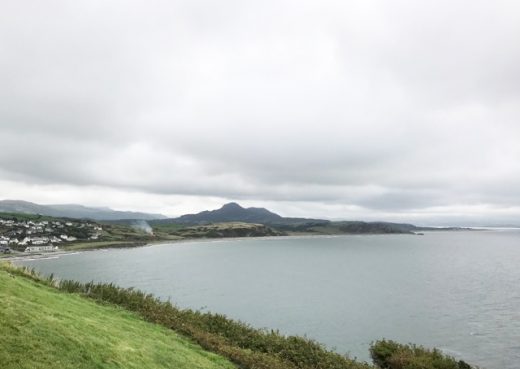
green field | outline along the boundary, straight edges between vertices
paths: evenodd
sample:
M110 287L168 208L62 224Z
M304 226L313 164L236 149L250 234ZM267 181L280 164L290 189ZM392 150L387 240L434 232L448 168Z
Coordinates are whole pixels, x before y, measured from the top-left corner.
M281 335L278 331L259 330L221 315L180 309L168 302L160 301L152 295L133 289L124 289L111 284L82 283L67 280L57 281L51 277L45 278L26 268L18 268L4 262L0 267L0 368L5 369L98 368L208 368L235 368L231 362L244 369L473 369L466 363L452 358L435 349L431 350L416 345L405 345L385 340L374 342L369 349L375 365L357 362L327 349L319 343L302 337Z
M11 274L0 266L0 368L5 369L95 368L184 368L188 369L195 368L211 369L216 368L235 368L230 362L215 354L205 351L198 346L189 342L171 330L158 325L146 322L133 313L111 306L103 306L76 295L63 293L23 277Z
M89 250L109 248L117 248L132 247L143 246L147 244L146 242L138 241L88 241L84 242L76 242L68 244L63 245L61 249L69 251L80 250Z

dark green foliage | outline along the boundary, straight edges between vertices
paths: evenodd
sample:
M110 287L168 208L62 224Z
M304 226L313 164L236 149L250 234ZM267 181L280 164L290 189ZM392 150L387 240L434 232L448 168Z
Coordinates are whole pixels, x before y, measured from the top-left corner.
M236 223L221 223L199 226L187 227L170 232L169 234L188 239L195 238L204 238L247 237L255 237L278 236L285 235L283 233L261 224L247 223Z
M438 349L429 350L420 346L412 345L403 345L390 340L381 340L373 344L370 349L371 356L375 364L379 367L385 369L472 369L471 366L463 361L459 361L449 356L444 355Z
M410 225L379 222L338 222L338 228L343 232L351 234L360 234L373 233L377 234L406 233L410 233L415 227Z
M68 227L65 231L66 234L70 236L76 237L77 239L84 240L88 239L91 236L92 232L90 229L83 227L85 228L72 227ZM54 235L58 236L64 232L54 231Z

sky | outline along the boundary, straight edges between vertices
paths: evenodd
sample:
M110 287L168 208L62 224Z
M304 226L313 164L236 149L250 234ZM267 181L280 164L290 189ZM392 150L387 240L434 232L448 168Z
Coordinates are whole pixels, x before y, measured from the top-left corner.
M263 206L284 215L350 219L404 221L426 224L520 223L520 3L513 1L446 0L262 1L237 0L55 1L3 0L0 5L0 199L20 199L44 204L73 203L176 215L221 207L225 202L236 201L245 206Z

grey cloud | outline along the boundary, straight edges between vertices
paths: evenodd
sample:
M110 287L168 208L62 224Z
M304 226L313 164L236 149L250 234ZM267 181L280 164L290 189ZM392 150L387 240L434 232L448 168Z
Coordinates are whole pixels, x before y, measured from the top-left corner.
M173 1L68 2L6 1L0 7L0 171L2 179L46 185L96 186L161 195L179 195L259 201L286 202L317 205L334 203L362 208L360 215L418 212L436 207L487 204L502 207L518 205L520 118L520 48L516 39L520 31L520 8L510 2L441 1L433 3L400 0L391 4L385 2L353 3L338 1L291 1L243 2Z

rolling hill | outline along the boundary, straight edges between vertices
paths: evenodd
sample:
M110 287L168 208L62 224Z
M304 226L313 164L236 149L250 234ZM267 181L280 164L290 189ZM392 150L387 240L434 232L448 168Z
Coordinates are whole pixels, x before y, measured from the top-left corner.
M167 218L163 215L159 214L154 214L126 211L118 211L108 208L87 207L82 205L70 204L42 205L20 200L0 200L0 212L14 213L37 214L56 217L74 218L98 220L142 219L140 220L162 219Z

